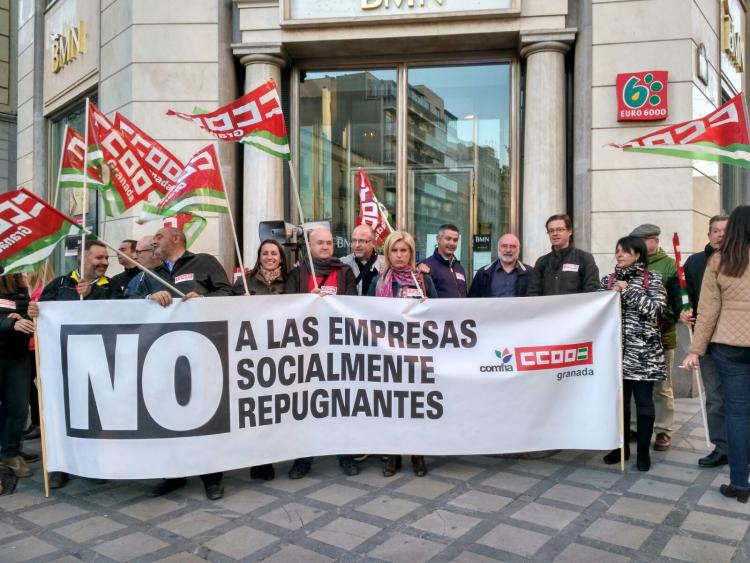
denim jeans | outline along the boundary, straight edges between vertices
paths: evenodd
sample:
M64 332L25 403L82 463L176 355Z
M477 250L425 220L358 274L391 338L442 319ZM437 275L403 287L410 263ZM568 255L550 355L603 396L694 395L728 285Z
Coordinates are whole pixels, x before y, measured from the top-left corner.
M724 397L729 464L730 468L730 482L735 488L746 490L750 488L748 481L749 443L750 437L750 348L740 347L721 344L711 344L709 351L715 363L719 373Z

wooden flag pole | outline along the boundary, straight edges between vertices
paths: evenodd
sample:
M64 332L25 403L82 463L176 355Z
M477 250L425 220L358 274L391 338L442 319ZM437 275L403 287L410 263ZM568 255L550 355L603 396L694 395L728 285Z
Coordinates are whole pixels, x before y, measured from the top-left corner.
M309 245L308 234L304 227L304 215L300 200L298 183L295 170L290 159L287 162L289 168L292 187L291 191L296 204L300 222L303 226L302 227L304 241L307 249L307 253L309 261L309 265L315 289L318 289L318 283L314 268L313 260Z
M38 317L34 319L34 345L36 373L36 378L38 390L38 404L40 420L40 433L43 473L43 477L45 497L49 497L49 478L47 468L47 456L44 412L43 407L43 399L42 374L40 368L40 355L38 337Z
M86 218L88 201L87 196L87 174L89 130L89 108L90 102L88 96L85 101L85 117L84 140L83 185L83 199L82 228L80 254L80 259L79 282L83 280L85 276L84 269L85 261L86 223ZM79 292L79 297L81 301L85 298Z
M215 151L217 160L218 170L222 184L222 188L227 204L228 216L230 223L236 252L241 272L241 277L243 284L245 295L249 296L250 294L247 282L244 263L238 240L235 223L233 217L232 208L226 188L221 167L220 159L218 150Z

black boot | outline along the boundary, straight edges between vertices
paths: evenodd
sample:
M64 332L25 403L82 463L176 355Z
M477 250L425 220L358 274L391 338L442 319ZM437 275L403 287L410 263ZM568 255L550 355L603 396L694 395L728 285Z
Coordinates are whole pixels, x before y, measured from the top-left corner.
M394 475L401 468L402 464L402 460L401 455L392 455L387 457L387 460L383 468L382 473L384 477L390 477Z
M651 466L650 453L650 444L654 426L655 416L653 415L646 416L642 415L637 415L637 469L640 471L649 471Z

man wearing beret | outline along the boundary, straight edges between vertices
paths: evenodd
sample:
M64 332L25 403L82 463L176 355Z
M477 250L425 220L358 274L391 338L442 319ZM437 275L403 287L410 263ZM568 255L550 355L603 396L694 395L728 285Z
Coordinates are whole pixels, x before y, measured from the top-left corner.
M660 228L652 224L642 224L634 229L629 235L639 237L644 240L648 253L648 269L660 274L664 285L667 290L667 309L664 316L660 320L663 347L665 354L667 372L665 379L655 384L654 389L654 402L656 414L654 429L656 436L653 448L658 451L666 451L670 448L673 430L674 408L674 397L672 385L672 372L677 344L676 323L682 306L676 262L673 258L669 257L659 245ZM631 436L634 429L631 425Z

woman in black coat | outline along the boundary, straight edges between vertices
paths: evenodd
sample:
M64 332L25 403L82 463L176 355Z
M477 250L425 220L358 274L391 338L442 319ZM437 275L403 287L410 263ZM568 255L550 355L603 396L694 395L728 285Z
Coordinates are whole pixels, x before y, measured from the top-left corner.
M16 477L30 477L32 472L21 455L20 449L28 408L30 376L29 340L34 331L34 326L27 313L29 301L28 287L22 274L9 274L0 276L0 402L3 406L0 412L0 463L12 470Z
M263 240L259 247L254 268L245 275L248 288L250 295L277 295L285 293L285 284L287 277L287 268L285 254L282 245L273 239ZM258 466L251 467L250 476L254 479L272 480L275 476L275 470L271 463ZM233 295L245 295L245 289L242 279L238 279L232 287Z

